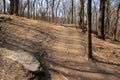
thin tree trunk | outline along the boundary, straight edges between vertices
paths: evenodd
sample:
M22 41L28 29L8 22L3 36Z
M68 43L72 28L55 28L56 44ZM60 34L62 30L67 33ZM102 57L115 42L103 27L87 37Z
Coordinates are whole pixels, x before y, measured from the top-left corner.
M54 0L52 0L52 21L54 24Z
M20 2L20 16L23 16L22 12L23 8L22 4L22 0Z
M33 10L34 8L33 13L33 19L35 19L35 8L36 10L35 6L36 0L34 0L33 5Z
M4 10L4 15L6 12L6 4L5 0L3 0Z
M58 10L60 2L60 0L59 0L56 8L56 24L58 21L58 17L57 19L58 15Z
M72 0L72 7L71 12L72 10L71 19L72 17L71 22L72 25L73 23L73 18L74 14L73 16L74 8L73 9L74 5L74 0Z
M29 11L30 10L29 7L29 0L27 0L28 8L27 17L30 18Z
M116 38L117 32L117 27L119 16L120 7L120 3L119 3L117 11L117 15L116 18L117 16L115 23L114 27L115 26L113 33L113 40L117 39Z

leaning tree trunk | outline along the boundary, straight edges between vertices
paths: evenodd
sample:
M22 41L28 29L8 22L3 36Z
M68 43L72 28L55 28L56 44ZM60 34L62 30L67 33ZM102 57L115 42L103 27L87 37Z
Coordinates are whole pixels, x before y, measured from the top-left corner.
M87 39L87 46L86 51L87 49L86 54L86 56L85 56L87 60L90 59L94 58L92 56L92 44L91 31L91 20L92 22L91 17L92 13L91 12L91 6L92 0L88 0L87 7L87 13L88 17L87 22L88 26Z
M105 40L104 27L104 23L105 11L105 0L100 0L100 6L99 19L99 24L98 29L99 27L98 32L98 37L103 40Z

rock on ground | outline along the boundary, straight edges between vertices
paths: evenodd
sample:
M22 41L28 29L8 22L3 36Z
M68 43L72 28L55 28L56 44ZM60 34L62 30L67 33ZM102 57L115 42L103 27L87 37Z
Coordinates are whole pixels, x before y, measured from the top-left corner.
M40 67L40 62L30 53L20 50L16 51L8 50L10 54L11 52L11 55L6 56L6 57L21 64L27 69L31 71L38 71Z

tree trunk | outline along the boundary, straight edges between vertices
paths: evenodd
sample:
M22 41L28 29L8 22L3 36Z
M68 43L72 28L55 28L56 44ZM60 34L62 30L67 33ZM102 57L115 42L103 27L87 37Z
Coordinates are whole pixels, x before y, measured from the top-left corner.
M54 0L52 0L52 21L54 24Z
M12 14L14 14L18 16L18 12L19 8L18 10L19 6L19 0L10 0L10 14L14 15Z
M4 12L5 15L6 11L6 5L5 2L6 4L5 0L3 0Z
M106 36L109 32L110 22L110 0L107 0L107 4L106 13L106 20L105 31Z
M116 19L114 26L115 26L113 33L113 40L116 40L117 30L117 26L119 18L120 5L120 2L118 6Z
M35 12L36 6L35 8L36 3L35 5L36 1L37 0L34 0L33 5L33 10L34 8L33 13L33 19L35 19Z
M91 6L92 0L88 0L87 9L87 13L88 17L87 22L88 26L87 39L87 46L86 51L87 49L86 54L86 59L89 60L87 59L92 59L93 58L92 55L92 44L91 31L91 14L92 16L91 10Z
M22 0L20 2L20 16L23 16L22 12L23 8L22 4Z
M17 17L19 14L18 15L19 6L19 0L15 0L14 3L14 13Z
M10 13L11 15L14 14L14 0L10 0Z
M80 18L79 23L80 28L82 29L84 25L84 0L80 0L80 7L79 18Z
M73 9L74 5L74 0L72 0L71 4L72 2L72 7L71 12L72 10L71 19L72 17L71 21L71 24L73 24L73 18L74 14L73 16L74 8Z
M100 6L99 19L99 24L98 29L99 27L98 33L98 37L103 40L105 40L104 27L104 23L105 11L105 0L100 0Z
M29 0L27 0L28 7L27 16L29 18L30 18L29 11L30 10L29 7Z
M56 24L58 21L58 10L60 2L60 0L59 0L56 8Z

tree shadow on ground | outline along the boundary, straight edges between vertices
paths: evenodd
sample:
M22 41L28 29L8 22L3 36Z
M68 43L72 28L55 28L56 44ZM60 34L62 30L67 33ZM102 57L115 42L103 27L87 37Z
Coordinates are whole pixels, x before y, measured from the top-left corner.
M43 63L41 65L43 69L43 71L40 72L32 72L30 71L30 73L32 73L33 74L33 77L32 76L30 80L37 80L38 79L38 80L51 80L51 77L49 73L49 69L47 68L47 66L45 66L44 62L43 62L43 57L47 55L47 53L46 50L44 48L35 49L34 47L33 50L26 49L18 45L12 44L11 43L3 43L2 45L0 45L0 47L8 49L8 50L14 50L15 52L16 50L23 50L30 53L32 53L38 60L40 63ZM23 46L26 46L26 45L23 45ZM36 53L37 50L37 53ZM35 50L34 49L35 49Z
M53 33L45 31L38 27L35 27L25 24L14 22L8 22L9 24L18 26L24 28L24 29L35 30L35 31L40 33L41 34L49 36L50 38L54 40L56 37L51 34Z
M93 73L97 73L106 74L114 75L114 73L106 72L104 70L104 72L98 69L94 70L86 70L82 69L84 70L80 69L74 68L70 66L63 64L63 62L57 61L51 59L46 57L45 59L47 59L45 60L54 65L55 63L55 65L63 67L69 69L81 72ZM77 62L72 61L74 62L70 62L72 63L76 63ZM80 66L82 66L81 64ZM118 75L117 73L116 75ZM67 63L68 63L68 62L67 61ZM79 63L77 63L77 64L78 64ZM87 65L87 64L86 63L86 65ZM96 67L97 67L97 66L96 65Z
M115 63L111 62L106 62L102 60L98 60L97 58L93 58L93 62L94 61L98 63L109 64L107 65L119 66L120 68L120 64Z
M44 65L44 61L43 57L47 55L49 53L50 49L50 48L43 44L45 43L45 42L37 42L30 39L25 38L21 37L18 36L20 35L13 35L11 34L7 35L9 34L2 32L4 33L0 32L0 46L1 48L5 48L9 50L15 50L13 51L21 50L31 53L35 56L42 65L42 66L44 70L45 71L39 72L32 72L33 76L30 80L34 80L38 78L38 80L51 80L51 77L49 73L49 69L47 67L45 63ZM50 36L52 35L48 35L46 34L44 35ZM47 43L49 43L49 41L46 42ZM39 33L41 33L40 31ZM43 41L45 41L44 39ZM2 36L3 35L5 36Z

